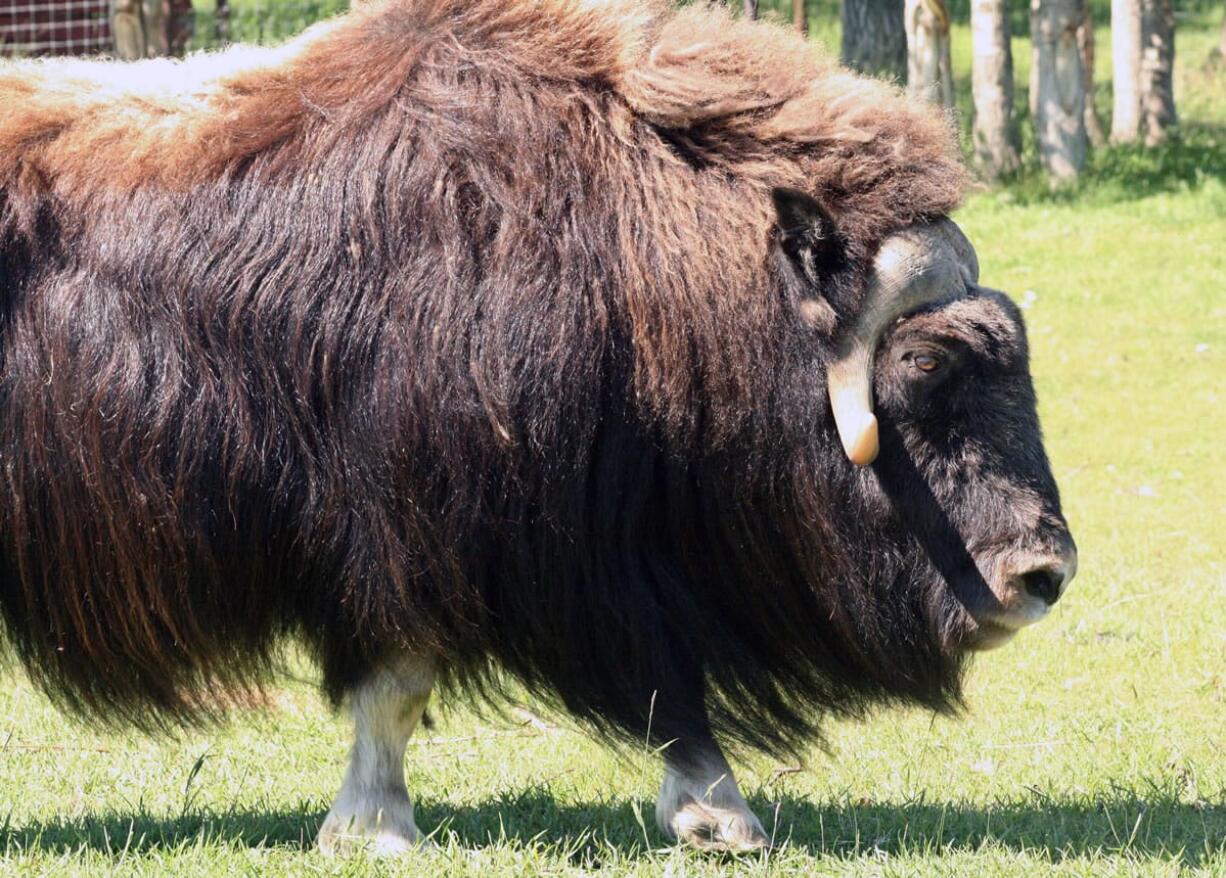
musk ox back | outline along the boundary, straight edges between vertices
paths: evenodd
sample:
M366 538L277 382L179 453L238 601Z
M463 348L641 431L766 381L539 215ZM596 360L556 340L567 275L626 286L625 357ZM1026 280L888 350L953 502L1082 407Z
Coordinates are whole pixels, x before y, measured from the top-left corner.
M389 0L368 4L277 49L235 49L178 63L8 63L0 67L0 456L0 606L10 642L31 675L72 711L149 727L203 718L219 690L259 685L286 635L310 647L332 698L351 701L359 734L348 778L320 837L326 847L363 836L392 851L418 839L398 761L433 684L492 696L510 676L610 737L673 741L657 813L663 829L687 840L739 847L763 842L715 741L783 751L813 739L823 716L895 701L953 707L965 649L1002 639L1054 601L1072 573L1072 551L1038 433L1019 314L1003 297L979 287L972 250L947 219L964 183L948 123L889 88L839 70L796 37L706 8L561 0Z

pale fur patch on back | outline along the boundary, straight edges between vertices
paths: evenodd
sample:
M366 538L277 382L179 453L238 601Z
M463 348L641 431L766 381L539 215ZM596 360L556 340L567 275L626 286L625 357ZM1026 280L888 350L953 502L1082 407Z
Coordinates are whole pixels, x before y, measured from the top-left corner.
M72 190L86 192L91 188L124 188L147 184L173 185L212 175L244 150L268 145L259 138L244 144L242 134L256 122L252 115L263 111L268 131L279 131L289 115L302 116L302 106L294 98L294 81L342 24L340 20L320 23L286 44L273 47L234 46L223 51L193 55L184 60L156 59L125 63L106 60L44 59L0 63L0 187L10 177L18 184L47 186L65 194ZM268 98L279 99L279 112L268 112Z

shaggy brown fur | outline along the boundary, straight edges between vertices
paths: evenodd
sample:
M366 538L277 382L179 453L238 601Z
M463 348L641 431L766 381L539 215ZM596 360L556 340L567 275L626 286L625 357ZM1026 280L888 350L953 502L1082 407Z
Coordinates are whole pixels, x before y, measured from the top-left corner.
M854 498L863 476L837 460L820 377L832 341L795 318L800 295L774 258L771 188L788 185L816 195L837 221L847 269L823 291L839 320L855 312L867 259L888 232L952 210L964 182L949 124L888 86L844 73L796 36L697 5L677 11L634 0L385 0L313 29L285 47L135 64L17 62L0 65L0 288L2 304L0 598L11 639L32 673L73 707L150 723L146 708L190 719L208 688L258 680L278 634L296 631L319 653L330 692L339 695L387 651L432 652L452 680L483 686L492 660L610 732L641 735L651 692L670 695L675 713L655 720L664 738L705 723L704 701L719 733L761 746L784 746L813 731L818 714L896 697L946 705L956 690L956 661L933 634L942 628L928 585L875 605L889 584L920 580L904 536L880 544L843 516L881 502Z
M377 126L422 150L420 174L459 179L469 170L490 179L475 183L495 205L528 216L550 208L532 203L580 185L585 215L617 239L609 242L623 256L618 279L634 323L640 391L678 427L697 414L696 384L735 420L715 419L730 430L762 389L738 383L739 365L768 354L756 348L774 318L763 252L773 221L766 192L781 184L818 194L857 255L890 230L947 213L957 204L964 178L947 121L888 87L840 70L801 39L785 31L732 20L720 10L695 5L674 14L648 3L414 1L366 4L345 19L319 26L286 47L124 67L86 63L9 65L0 76L0 182L27 200L40 191L55 199L66 216L90 220L93 200L106 190L182 189L220 178L268 179L310 173ZM734 323L745 327L739 338L725 332ZM681 307L689 320L671 318Z

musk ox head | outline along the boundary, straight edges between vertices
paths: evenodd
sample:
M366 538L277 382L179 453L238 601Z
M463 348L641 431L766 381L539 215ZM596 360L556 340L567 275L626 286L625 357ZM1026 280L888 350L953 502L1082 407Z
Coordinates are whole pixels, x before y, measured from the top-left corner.
M1076 570L1077 552L1060 508L1059 494L1043 449L1022 314L1004 294L980 285L976 251L955 223L946 218L907 227L883 240L869 264L857 271L845 261L836 223L817 201L797 190L775 189L781 260L800 292L798 313L831 345L826 377L831 417L847 465L856 469L845 481L857 495L846 504L863 516L863 532L878 531L878 550L919 551L928 562L915 587L929 589L923 606L947 649L987 649L1004 643L1018 630L1042 618L1065 591ZM858 309L841 319L827 291L843 290L859 301Z

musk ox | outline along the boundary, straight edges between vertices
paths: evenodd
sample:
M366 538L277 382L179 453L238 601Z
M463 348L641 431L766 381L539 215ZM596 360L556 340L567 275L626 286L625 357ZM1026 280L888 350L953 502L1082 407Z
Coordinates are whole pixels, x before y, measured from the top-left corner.
M965 656L1040 618L1072 577L1075 554L1041 442L1021 315L1005 296L980 285L974 250L950 219L965 182L948 122L887 86L842 72L795 36L696 5L676 11L646 0L381 0L273 49L235 49L178 63L16 62L0 66L0 603L9 644L34 680L76 714L153 729L211 718L223 692L261 685L288 637L303 642L320 665L325 693L354 712L357 737L344 786L319 834L326 849L357 836L394 851L420 839L401 769L406 744L433 687L494 697L513 680L610 740L669 743L657 817L663 832L691 843L752 848L766 837L738 790L720 745L790 753L819 736L820 721L894 703L956 708Z

